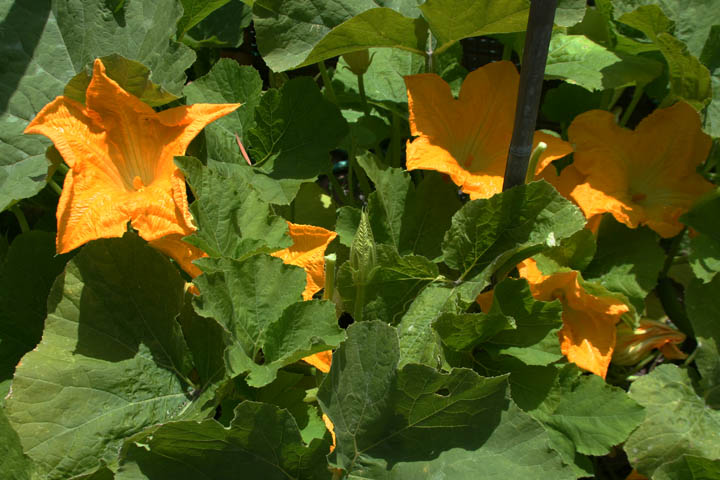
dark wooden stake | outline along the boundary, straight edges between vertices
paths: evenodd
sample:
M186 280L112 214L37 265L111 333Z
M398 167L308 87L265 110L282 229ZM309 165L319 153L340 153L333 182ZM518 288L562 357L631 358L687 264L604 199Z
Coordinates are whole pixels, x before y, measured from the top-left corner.
M557 3L557 0L531 0L526 36L523 55L513 133L506 166L503 187L503 191L515 186L524 184L532 148L533 136L535 129L549 45Z

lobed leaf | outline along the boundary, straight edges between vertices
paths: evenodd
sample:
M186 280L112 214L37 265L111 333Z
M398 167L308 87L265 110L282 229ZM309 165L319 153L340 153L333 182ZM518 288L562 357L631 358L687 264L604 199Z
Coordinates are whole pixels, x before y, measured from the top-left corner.
M120 239L99 240L87 245L68 265L51 290L43 339L37 348L25 355L16 371L11 393L4 404L8 417L17 432L25 452L35 463L42 478L63 479L92 471L116 460L119 447L125 438L153 424L169 420L179 415L192 399L188 377L192 366L190 355L180 328L175 319L183 304L183 281L168 260L132 233Z

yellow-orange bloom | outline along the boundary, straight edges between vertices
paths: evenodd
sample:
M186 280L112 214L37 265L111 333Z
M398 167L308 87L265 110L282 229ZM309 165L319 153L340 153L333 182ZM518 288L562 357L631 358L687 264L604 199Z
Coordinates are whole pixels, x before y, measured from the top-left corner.
M528 281L532 293L535 298L542 301L550 301L558 299L562 302L563 310L562 316L563 326L559 333L561 350L568 360L582 368L605 378L616 343L616 330L615 325L623 314L629 311L628 306L611 296L596 296L586 291L579 283L577 271L560 272L547 276L541 273L534 260L527 259L517 267L520 275Z
M707 158L711 144L711 138L702 132L699 114L687 103L679 102L671 107L657 110L643 120L634 131L618 126L612 113L600 110L587 111L575 118L568 130L569 138L575 149L573 167L585 178L570 193L589 219L593 215L609 212L619 221L633 229L644 224L666 238L677 234L684 228L678 219L701 196L714 188L697 173L695 168ZM571 169L567 175L575 174Z
M338 234L318 226L294 224L288 221L288 232L293 241L293 245L285 249L272 253L271 255L282 259L284 263L301 267L306 271L306 287L302 294L304 300L311 300L313 295L323 288L325 281L324 256L326 248Z
M56 245L58 253L68 252L91 240L123 236L129 221L143 239L151 241L170 235L184 236L194 230L187 203L184 177L173 162L173 157L184 153L191 140L209 123L237 109L241 104L199 104L177 107L157 112L121 87L106 75L102 62L98 58L94 63L92 79L87 89L85 105L63 96L58 97L43 108L26 129L24 133L41 134L51 139L70 168L65 180L57 211L58 231Z
M453 97L449 85L436 74L421 74L404 77L408 92L409 118L411 134L418 137L407 143L407 170L421 169L434 170L448 174L457 185L473 199L488 198L501 191L513 127L519 81L519 75L512 62L502 61L486 65L471 72L463 82L458 100ZM556 137L537 131L534 137L534 146L543 141L549 146L540 158L536 171L540 172L554 160L569 154L572 150L569 144Z
M678 349L676 345L682 343L686 337L683 333L660 321L643 318L635 329L623 323L619 324L617 328L617 337L616 348L612 358L613 363L620 365L633 365L639 362L653 349L659 349L667 359L682 359L688 357L685 353Z

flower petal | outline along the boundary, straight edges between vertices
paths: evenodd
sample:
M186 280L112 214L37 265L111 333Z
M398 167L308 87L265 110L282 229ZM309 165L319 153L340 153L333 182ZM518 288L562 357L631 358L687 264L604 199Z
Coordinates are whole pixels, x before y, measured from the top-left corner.
M691 106L681 101L670 107L657 110L644 119L634 131L618 126L611 112L596 110L583 113L574 120L568 131L571 141L575 146L574 165L586 178L584 183L573 190L572 195L587 217L604 212L611 212L616 219L632 228L645 224L665 238L674 236L684 228L678 219L701 196L714 187L694 170L707 158L711 144L710 138L702 132L699 115Z
M319 370L324 373L328 373L330 370L332 362L332 350L329 350L321 352L302 358L302 360L311 365L315 367Z
M615 326L623 314L629 311L628 306L611 296L596 296L589 293L580 285L578 271L559 272L551 275L543 275L534 260L528 258L518 266L519 275L528 281L533 296L538 300L547 301L558 299L563 303L563 327L559 333L562 353L573 363L604 378L607 372L615 346L616 330Z
M203 273L201 269L192 263L195 260L208 255L200 249L182 240L185 235L176 234L172 234L149 242L150 245L175 260L186 273L193 279Z
M323 288L325 280L324 261L324 252L331 241L337 236L336 232L330 231L320 227L309 225L301 225L288 222L288 232L294 243L291 247L272 253L271 255L282 259L284 263L301 267L306 270L307 280L306 287L303 293L303 300L309 300L317 292Z
M407 170L420 169L435 170L449 175L456 184L473 199L489 197L501 191L513 127L519 76L512 62L502 61L486 65L468 74L462 85L458 100L454 99L448 85L439 76L432 74L422 74L405 77L409 101L411 134L418 137L407 144ZM566 155L572 150L569 144L553 136L538 132L535 137L535 146L541 140L548 143L548 149L541 158L539 171L555 159Z

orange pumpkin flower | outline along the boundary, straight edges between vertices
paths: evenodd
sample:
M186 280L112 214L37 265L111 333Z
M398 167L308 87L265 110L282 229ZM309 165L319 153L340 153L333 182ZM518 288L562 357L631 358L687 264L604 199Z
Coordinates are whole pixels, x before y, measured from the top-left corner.
M435 74L421 74L404 77L408 92L409 118L411 134L418 137L407 143L407 170L419 169L434 170L448 174L457 185L473 199L488 198L501 191L513 127L519 81L519 75L512 62L502 61L486 65L471 72L463 82L458 100L454 98L448 84ZM541 140L549 146L540 158L536 172L540 172L554 160L569 154L572 150L570 145L560 139L538 131L533 138L536 146Z
M641 121L634 131L623 128L616 123L612 113L600 110L587 111L575 118L568 130L569 138L575 149L573 165L585 180L573 188L571 194L588 218L608 211L619 221L632 228L645 224L666 239L677 234L684 228L678 219L701 196L714 188L697 173L695 168L707 158L711 144L711 138L702 132L699 114L687 103L679 102L671 107L657 110Z
M106 75L104 66L98 58L94 63L92 79L87 89L85 105L63 96L58 97L43 108L25 130L25 133L42 134L51 139L70 168L65 180L57 211L58 230L56 244L58 253L68 252L91 240L123 236L129 221L143 239L153 241L169 235L185 236L194 230L187 203L184 176L174 164L173 157L184 153L191 140L209 123L237 109L241 104L199 104L177 107L157 112L121 87Z
M542 301L551 301L558 298L563 304L563 327L559 333L562 352L568 360L582 368L605 378L616 343L616 330L615 325L623 314L629 311L628 306L611 296L596 296L589 292L580 284L577 271L560 272L547 276L541 273L534 260L528 258L518 266L519 275L528 281L532 293L535 298Z

